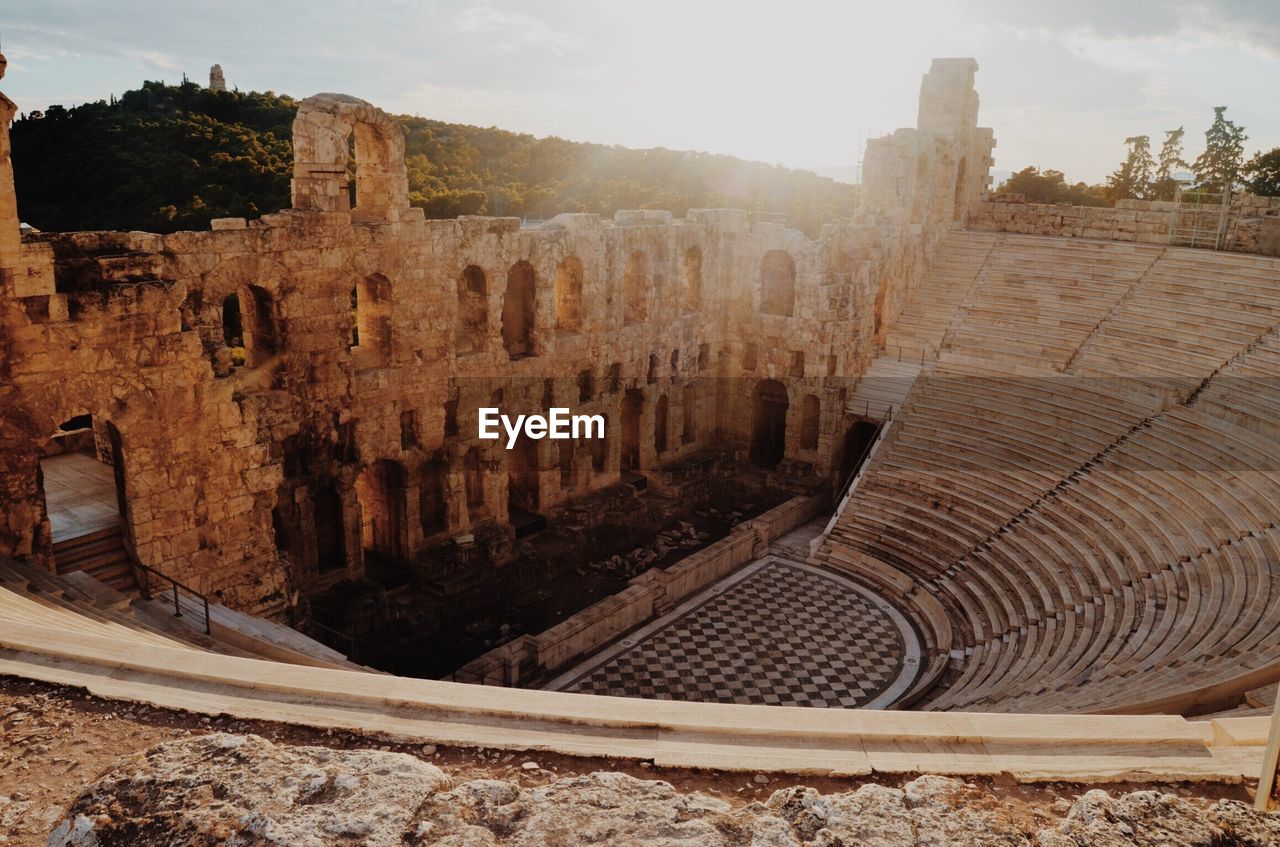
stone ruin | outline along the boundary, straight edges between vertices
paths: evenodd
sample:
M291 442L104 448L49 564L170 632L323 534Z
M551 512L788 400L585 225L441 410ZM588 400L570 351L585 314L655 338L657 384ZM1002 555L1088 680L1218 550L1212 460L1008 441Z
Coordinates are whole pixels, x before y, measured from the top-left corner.
M409 204L403 138L396 121L367 102L335 93L303 100L294 123L292 208L254 220L218 219L207 233L79 232L20 235L7 127L15 107L0 95L0 524L0 554L53 566L51 533L39 463L61 423L88 414L115 467L125 542L135 559L237 609L284 618L299 599L365 574L366 548L406 562L459 538L482 547L464 566L496 573L510 552L514 511L552 515L625 480L662 481L664 469L712 450L758 464L775 487L811 492L838 487L848 429L847 386L866 368L879 337L910 295L944 232L964 222L988 184L993 133L978 126L973 59L938 59L923 79L918 126L871 142L866 154L863 206L855 219L826 225L817 239L740 210L694 209L682 220L662 211L620 211L610 221L591 214L563 214L537 226L501 216L430 220ZM512 414L563 406L607 417L604 441L524 441L512 450L477 438L477 408L493 404Z

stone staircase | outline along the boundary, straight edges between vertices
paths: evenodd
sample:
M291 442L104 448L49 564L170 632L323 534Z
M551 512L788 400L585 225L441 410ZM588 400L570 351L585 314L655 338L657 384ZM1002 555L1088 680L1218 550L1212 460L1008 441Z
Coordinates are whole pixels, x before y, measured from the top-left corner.
M209 626L207 632L203 599L179 591L176 598L156 584L153 597L141 597L135 585L125 592L94 577L88 569L69 570L55 575L34 564L0 558L0 623L7 619L4 610L38 612L38 619L74 631L106 632L142 643L193 648L206 653L261 659L313 667L366 671L371 670L349 661L343 655L286 626L230 609L217 603L209 603Z
M57 542L53 546L53 552L59 576L82 572L117 591L136 594L138 588L135 578L129 554L125 547L121 528L119 525L85 535Z

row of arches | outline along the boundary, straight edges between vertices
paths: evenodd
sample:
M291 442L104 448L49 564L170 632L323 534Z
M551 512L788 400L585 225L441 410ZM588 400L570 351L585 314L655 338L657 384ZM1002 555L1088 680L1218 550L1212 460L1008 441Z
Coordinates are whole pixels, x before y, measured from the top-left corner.
M226 296L221 306L222 342L231 355L231 366L257 367L271 360L283 349L277 305L267 289L249 283ZM350 291L350 334L347 345L366 367L385 364L391 353L392 295L390 280L376 272L357 281ZM510 266L500 315L502 344L511 359L535 355L536 298L537 276L532 264L523 259ZM466 265L456 282L458 313L455 328L455 350L462 355L483 350L489 335L488 276L479 265ZM557 267L554 283L555 330L567 333L581 333L585 316L583 263L575 256L566 257ZM761 310L768 314L791 316L794 310L795 267L790 255L781 249L767 252L761 262ZM640 250L629 255L623 277L623 324L647 321L651 296L646 255ZM682 306L687 312L699 309L702 297L702 251L695 245L685 252L682 262Z
M536 325L536 271L527 260L519 260L508 269L506 288L500 313L500 333L504 348L510 357L517 358L536 354L533 335ZM457 280L458 318L455 331L455 348L460 355L483 350L489 331L488 285L486 271L471 263L463 269ZM553 294L555 330L565 333L581 333L585 318L585 273L581 259L571 255L560 262L555 271ZM767 314L793 316L795 301L795 263L788 252L773 249L764 255L761 264L761 310ZM649 318L651 302L662 299L662 291L650 291L651 276L646 253L634 250L627 258L622 277L622 309L624 325L644 322ZM681 307L687 313L701 308L703 255L700 247L694 246L685 251L681 264Z
M779 380L761 380L753 389L751 401L751 433L749 445L749 455L751 463L771 469L778 465L787 452L787 429L790 407L789 395L785 386ZM800 450L816 450L819 445L821 425L821 400L815 394L806 394L801 401L798 446Z

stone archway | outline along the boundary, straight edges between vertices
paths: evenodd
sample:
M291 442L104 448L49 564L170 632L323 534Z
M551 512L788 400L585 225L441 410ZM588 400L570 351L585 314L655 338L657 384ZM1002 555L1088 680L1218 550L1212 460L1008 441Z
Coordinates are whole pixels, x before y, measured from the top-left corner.
M785 385L775 380L764 380L755 387L752 394L752 427L750 449L750 459L753 464L769 469L776 467L783 457L786 449L786 430L789 401Z
M366 101L340 94L320 94L306 99L300 105L292 127L294 166L292 186L292 208L303 211L351 212L354 220L372 222L397 222L409 208L407 173L404 158L405 136L398 122ZM352 139L354 143L356 205L351 208L348 178Z

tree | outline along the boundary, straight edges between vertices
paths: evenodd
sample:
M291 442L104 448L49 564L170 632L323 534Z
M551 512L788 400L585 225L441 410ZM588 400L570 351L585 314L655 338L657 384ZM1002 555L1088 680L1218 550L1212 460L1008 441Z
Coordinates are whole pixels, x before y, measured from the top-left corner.
M163 232L206 227L213 217L253 217L288 206L291 169L290 133L298 102L271 92L212 92L188 81L180 87L151 81L114 99L30 113L13 125L12 138L18 197L24 220L42 230L141 229ZM434 219L474 213L541 218L570 210L611 216L617 209L667 208L680 217L690 208L732 207L791 214L791 222L816 238L822 224L855 214L858 187L806 172L703 153L586 144L399 115L404 130L410 202Z
M1260 151L1242 168L1242 176L1246 178L1245 187L1250 193L1260 196L1280 196L1280 146L1264 153Z
M1153 170L1155 165L1150 153L1150 140L1147 135L1127 137L1124 142L1128 147L1126 158L1119 168L1108 177L1106 197L1112 203L1122 199L1147 198L1151 188Z
M997 190L1001 192L1023 194L1029 203L1065 204L1092 206L1104 206L1106 202L1099 188L1080 182L1073 185L1067 185L1063 172L1051 169L1041 171L1032 165L1012 174Z
M1243 157L1243 143L1247 138L1244 128L1225 118L1226 106L1214 107L1215 119L1206 133L1206 149L1196 160L1193 166L1199 189L1216 193L1233 189L1238 178Z
M1181 126L1176 129L1165 131L1165 138L1158 157L1154 181L1151 187L1151 199L1162 200L1172 200L1176 196L1177 184L1174 174L1179 171L1189 170L1192 166L1183 159L1183 140L1185 129Z

